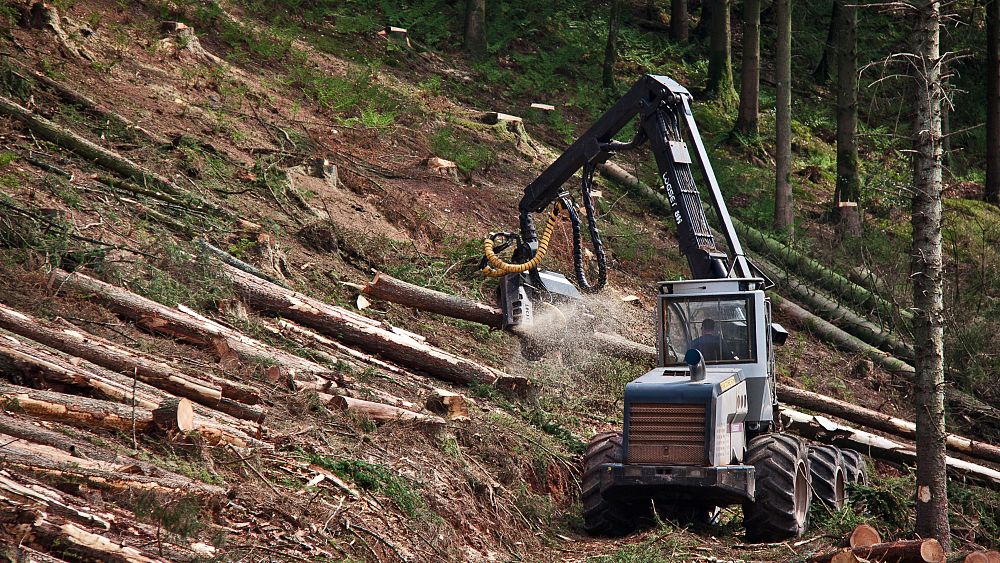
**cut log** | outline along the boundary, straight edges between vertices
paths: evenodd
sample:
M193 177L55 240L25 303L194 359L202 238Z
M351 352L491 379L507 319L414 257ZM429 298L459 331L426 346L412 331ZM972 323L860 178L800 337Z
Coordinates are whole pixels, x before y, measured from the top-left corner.
M835 553L830 559L830 563L860 563L863 561L859 558L852 552L848 549Z
M468 299L425 288L397 279L379 271L372 280L365 285L363 291L366 295L407 306L451 317L481 324L494 328L503 328L503 313L498 309Z
M441 417L419 413L390 405L342 396L335 396L331 401L331 406L343 411L363 418L367 418L379 423L395 421L403 421L415 423L420 425L441 426L445 424L445 420Z
M82 506L72 497L24 475L18 475L0 470L0 496L19 503L39 503L45 506L51 513L91 526L95 526L107 531L111 529L110 520L114 519L113 515L96 513L86 506Z
M829 322L866 343L879 349L904 359L912 359L914 354L912 346L886 327L877 325L807 284L801 282L787 271L776 267L766 260L754 259L754 265L775 282L783 293L790 296Z
M963 558L963 563L990 563L989 558L986 551L975 551L966 555L964 559Z
M122 347L110 341L74 328L65 328L0 305L0 326L20 335L125 375L135 375L139 380L179 396L186 397L201 404L244 419L259 421L265 416L262 410L224 400L225 391L244 397L256 397L249 394L245 386L235 385L220 385L215 382L196 378L179 371L151 354Z
M986 552L989 563L1000 563L1000 551L991 550Z
M599 352L609 356L643 362L655 362L657 357L655 347L637 343L615 334L596 332L591 335L584 336Z
M22 546L65 557L69 560L78 561L99 561L109 563L158 563L167 561L143 550L115 542L107 537L86 530L70 522L61 522L42 512L19 504L3 498L0 502L0 523L7 527L16 526L22 531L17 543Z
M247 273L266 280L279 286L287 288L287 284L249 264L237 258L208 242L204 238L200 238L196 241L205 252L229 265L239 269Z
M882 542L881 538L877 530L873 527L867 524L861 524L854 529L848 540L850 548L864 547L871 546Z
M819 394L778 384L777 389L779 401L802 408L837 417L847 421L913 441L916 437L916 425L908 420L898 418ZM1000 463L1000 447L987 443L966 438L952 434L946 434L946 445L949 450L984 460Z
M328 373L329 369L324 366L273 347L206 318L166 306L118 287L77 272L71 274L55 268L52 273L52 283L59 289L63 288L94 295L116 313L135 322L151 331L168 335L194 344L212 349L222 357L230 357L251 365L262 362L275 363L290 372Z
M19 120L33 132L43 138L75 153L87 160L94 162L107 169L132 179L142 186L151 186L175 196L190 197L188 193L163 176L143 167L115 152L100 146L36 114L4 96L0 96L0 113ZM200 202L192 208L230 218L232 214L219 207L204 202Z
M43 84L54 92L65 102L75 105L124 129L136 131L158 145L169 145L171 140L145 129L117 113L106 108L89 97L74 89L54 79L39 71L29 71L33 79Z
M254 308L282 316L318 330L326 335L356 346L414 370L448 381L464 384L488 384L503 388L523 389L531 386L526 378L507 375L493 368L476 363L386 328L380 323L336 306L330 305L297 292L286 289L223 264L224 271L233 284L234 289Z
M810 415L787 408L782 408L780 412L784 428L801 436L821 442L854 449L873 457L897 463L913 465L916 461L915 447L910 444L905 444L834 422L824 417ZM946 462L949 473L993 489L1000 489L1000 472L991 468L952 457L947 457Z
M443 416L450 420L469 420L469 411L467 401L463 395L442 389L434 389L432 393L427 399L425 405L427 410Z
M189 400L182 398L172 398L165 401L152 411L152 420L155 425L163 430L172 431L188 432L195 428L194 421L194 414L192 406Z
M943 549L936 539L917 539L915 540L902 540L849 549L853 554L861 560L882 561L891 561L895 563L941 563L945 561L945 554ZM844 551L837 551L816 556L806 560L810 563L827 563L833 561L835 556Z
M127 432L132 430L133 410L130 405L55 392L27 388L0 381L0 410L12 413L23 413L42 420L49 420L85 429L102 428ZM225 427L192 415L192 422L186 423L178 418L178 424L188 424L211 445L228 444L243 448L252 446L270 449L270 446L253 439L237 429ZM136 431L148 432L155 428L152 411L159 405L148 404L136 407L134 414ZM185 410L192 407L188 401ZM177 430L186 431L178 425Z

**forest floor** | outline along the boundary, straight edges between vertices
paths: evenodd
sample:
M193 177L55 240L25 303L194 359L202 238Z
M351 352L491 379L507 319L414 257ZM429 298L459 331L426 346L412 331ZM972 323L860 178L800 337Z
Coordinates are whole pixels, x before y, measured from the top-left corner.
M13 25L0 42L2 94L30 110L167 178L186 193L165 199L156 189L124 190L106 178L115 174L41 138L15 119L0 116L0 226L0 304L151 354L179 370L241 380L258 394L267 416L261 424L214 416L271 447L246 451L182 436L147 435L40 420L12 406L0 419L78 444L60 452L74 464L122 473L141 465L147 477L182 476L194 491L203 485L222 487L222 493L200 496L172 490L146 494L140 487L108 488L60 464L68 476L27 464L13 470L41 490L55 490L113 522L102 534L155 560L721 561L794 561L831 548L851 525L826 515L803 539L774 545L744 545L738 508L727 510L717 525L689 531L667 521L626 539L589 539L580 532L578 456L591 434L621 427L623 385L649 367L606 357L584 346L531 363L521 358L516 336L378 301L359 309L357 289L378 270L417 284L491 303L492 285L477 275L481 237L490 231L514 228L520 192L559 151L565 136L527 107L490 107L491 91L452 96L453 89L475 89L474 69L421 48L408 49L375 34L351 40L394 63L378 69L331 53L315 35L278 39L234 5L205 16L194 3L79 0L59 6L64 38L46 26ZM415 334L442 350L535 382L537 398L522 402L485 385L465 387L330 348L321 359L310 344L279 331L276 319L247 310L213 263L193 240L197 235L305 294ZM322 393L270 377L269 362L226 362L216 350L144 329L85 292L68 290L50 281L53 266L85 273L172 307L179 304L281 350L325 364L348 391L366 399L390 396L422 406L429 388L446 388L472 398L470 418L431 432L403 422L378 425L328 407ZM599 185L611 261L609 289L590 305L603 311L601 328L652 345L656 281L683 276L687 269L669 225L614 185ZM853 356L837 351L780 317L794 333L778 356L780 381L911 419L907 384ZM60 557L60 550L1 517L0 541L13 561L19 545ZM569 226L560 224L553 243L551 269L571 269ZM483 124L485 110L527 115L524 126ZM30 373L3 363L0 371L12 383L40 386ZM67 101L51 80L97 102L98 109ZM976 538L977 514L963 514L957 535ZM802 199L804 216L819 216L823 193ZM311 173L310 165L318 159L336 164L336 176ZM67 384L43 386L70 394L97 396L93 391ZM882 476L906 477L902 468L873 463ZM456 161L457 169L435 170L434 156ZM186 21L194 32L160 25L166 21ZM820 240L826 225L806 224ZM121 126L116 115L142 128Z

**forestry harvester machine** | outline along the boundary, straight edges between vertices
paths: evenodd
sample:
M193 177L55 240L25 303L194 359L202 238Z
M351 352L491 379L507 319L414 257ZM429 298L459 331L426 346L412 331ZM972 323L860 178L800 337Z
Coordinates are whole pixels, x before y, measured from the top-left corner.
M694 280L660 282L656 311L658 367L625 385L623 432L604 432L592 438L584 457L582 500L586 530L596 535L628 534L653 514L710 522L722 506L742 504L746 534L752 540L778 540L803 534L812 500L838 508L845 502L845 484L867 478L860 454L830 446L810 446L779 429L774 370L774 346L782 344L788 333L771 319L771 306L765 291L772 284L748 260L736 233L691 111L691 95L684 87L667 77L646 75L526 189L519 205L520 233L493 233L484 240L483 273L500 279L498 298L508 330L527 333L542 311L579 302L583 292L596 292L607 282L606 259L590 194L595 170L613 155L648 143L657 163L662 193L670 204L682 253L686 255ZM573 226L575 285L561 274L537 268L547 250L559 214L566 212ZM582 168L581 198L597 268L597 278L592 284L585 275L581 221L576 205L562 186ZM710 227L692 169L696 162L729 252L720 250ZM612 139L635 117L639 123L635 136L627 143ZM543 231L539 237L532 215L550 208ZM511 263L497 255L513 245Z

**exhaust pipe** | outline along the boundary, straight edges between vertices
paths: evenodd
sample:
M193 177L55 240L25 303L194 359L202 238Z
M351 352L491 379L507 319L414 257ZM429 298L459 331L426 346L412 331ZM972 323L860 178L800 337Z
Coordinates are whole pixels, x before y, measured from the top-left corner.
M699 350L692 348L687 351L684 358L686 363L689 365L690 379L692 381L704 381L706 378L706 368L703 356Z

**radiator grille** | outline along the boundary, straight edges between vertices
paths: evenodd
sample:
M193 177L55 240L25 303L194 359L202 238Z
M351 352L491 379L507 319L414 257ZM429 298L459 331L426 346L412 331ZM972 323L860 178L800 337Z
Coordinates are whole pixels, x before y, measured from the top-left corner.
M667 404L631 403L628 434L628 463L679 465L708 465L705 440L706 430L705 423L705 405L689 404Z

